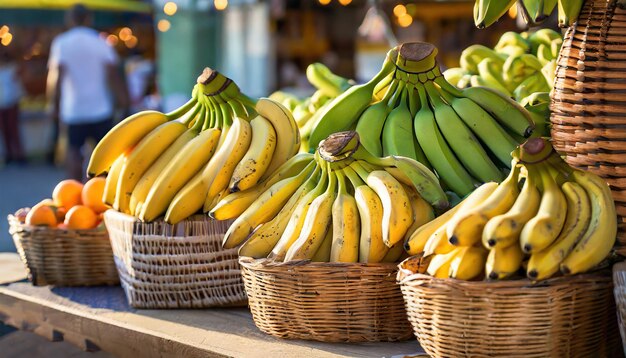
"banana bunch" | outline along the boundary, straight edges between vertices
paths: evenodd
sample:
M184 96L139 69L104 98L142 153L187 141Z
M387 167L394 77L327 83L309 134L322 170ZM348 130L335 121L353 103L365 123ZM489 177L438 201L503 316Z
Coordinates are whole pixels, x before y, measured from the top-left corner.
M264 182L287 161L296 154L300 146L299 132L291 113L278 103L268 99L253 100L242 94L235 83L218 72L207 68L199 77L192 93L192 98L183 106L169 114L152 111L141 112L127 118L114 127L97 145L90 159L88 170L89 177L108 173L105 186L104 201L118 211L133 215L143 221L152 221L164 215L166 222L174 224L200 211L209 212L222 197L231 192L247 191Z
M290 160L269 179L268 183L253 189L258 191L250 196L241 191L227 195L213 208L209 215L220 220L236 218L226 233L223 243L224 248L232 248L242 244L239 255L257 258L269 257L278 261L307 260L326 262L395 262L404 254L403 241L418 227L435 218L435 209L442 210L448 207L447 198L436 177L430 170L418 162L409 158L392 156L380 158L369 153L360 143L358 134L353 131L334 133L321 143L315 154L301 153Z
M451 68L444 72L445 79L460 88L464 88L472 86L484 86L492 88L514 98L519 102L536 92L548 92L552 89L556 72L556 61L564 39L560 34L550 29L541 29L532 33L524 32L520 34L512 31L503 34L494 48L492 49L482 45L472 45L463 51L460 60L461 67Z
M514 152L513 167L509 175L501 184L487 183L478 188L458 205L441 216L416 230L407 240L404 248L411 254L421 254L429 259L427 273L437 277L449 277L469 280L483 275L490 279L502 279L515 275L523 266L530 280L545 280L560 271L564 274L582 273L594 268L606 258L615 242L617 227L615 207L608 185L598 176L569 167L557 154L547 140L540 138L531 138Z
M535 92L521 100L520 103L530 114L535 124L535 129L532 136L535 137L549 137L551 125L550 120L550 96L549 92Z
M313 121L313 115L333 99L345 91L354 84L354 81L342 77L335 74L327 67L321 63L313 63L308 66L306 72L307 80L317 89L310 97L300 98L292 94L281 91L275 92L268 97L279 102L292 112L295 120L300 130L302 151L308 151L309 146L308 141L312 129Z
M517 3L523 18L529 26L537 26L547 19L558 6L558 19L560 27L565 27L573 25L576 21L583 5L583 0L481 0L476 0L474 7L474 15L475 25L480 29L490 26L503 16L513 6Z
M319 136L354 128L359 135L362 145L375 156L402 156L414 159L433 169L446 187L462 197L484 182L502 180L511 160L510 152L531 133L533 126L529 113L514 101L489 88L475 87L460 90L449 83L442 77L435 59L438 50L432 45L425 43L407 43L389 52L383 70L373 81L384 75L379 83L371 82L367 84L353 87L329 103L326 110L317 112L315 116L320 116L311 134L311 144L317 143Z

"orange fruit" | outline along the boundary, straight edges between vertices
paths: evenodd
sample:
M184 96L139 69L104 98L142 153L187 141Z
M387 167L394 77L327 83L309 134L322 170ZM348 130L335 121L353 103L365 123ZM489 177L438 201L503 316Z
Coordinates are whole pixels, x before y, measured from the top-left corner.
M44 226L55 227L57 224L57 220L55 211L53 207L49 206L44 203L39 203L32 207L26 216L25 221L27 225L40 226Z
M52 198L53 196L54 203L58 206L64 207L67 210L76 205L81 205L81 199L83 184L78 181L72 179L68 179L62 181L57 184L53 191Z
M65 225L70 229L91 229L96 227L98 221L97 214L90 208L86 206L82 205L77 205L69 209L65 216Z
M44 205L49 207L55 212L56 218L59 223L63 222L65 215L67 211L64 207L60 206L57 205L52 199L48 198L46 198L39 202L39 204Z
M81 196L82 200L82 204L88 206L97 213L105 212L110 207L103 202L103 198L105 183L105 178L101 177L96 177L89 180L83 187Z

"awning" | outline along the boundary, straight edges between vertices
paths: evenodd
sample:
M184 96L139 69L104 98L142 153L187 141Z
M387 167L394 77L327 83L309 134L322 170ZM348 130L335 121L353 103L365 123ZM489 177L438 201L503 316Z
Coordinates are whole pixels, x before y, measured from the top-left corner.
M93 10L114 11L144 13L149 13L153 10L150 2L126 0L2 0L0 3L0 8L12 9L63 10L69 8L77 3L80 3Z

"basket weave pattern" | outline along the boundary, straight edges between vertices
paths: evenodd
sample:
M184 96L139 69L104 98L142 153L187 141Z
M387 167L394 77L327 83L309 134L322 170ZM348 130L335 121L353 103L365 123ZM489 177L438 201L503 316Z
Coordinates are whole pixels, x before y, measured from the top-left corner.
M626 9L621 8L615 0L587 0L576 23L567 30L558 61L557 71L552 98L551 114L553 144L559 152L566 155L566 159L569 164L602 176L611 186L619 219L618 252L626 254Z
M400 290L394 278L397 267L393 264L357 264L323 263L304 261L276 262L266 259L254 260L243 256L240 261L251 312L256 325L261 331L280 338L301 339L331 342L398 341L412 338L411 327L407 319Z
M246 297L237 256L237 249L223 250L221 244L222 239L230 223L212 220L203 215L198 215L175 225L170 225L160 221L145 223L137 221L134 217L110 210L105 215L105 221L110 234L115 260L122 284L130 305L137 308L198 308L220 306L246 306Z
M463 281L452 279L439 279L423 274L401 270L398 277L406 303L408 315L421 346L431 357L542 357L621 357L621 346L616 322L612 280L608 271L601 273L556 278L533 285L527 280L518 280L491 282L485 281Z
M23 224L13 215L8 215L9 231L19 254L27 269L29 278L34 285L81 286L104 285L118 285L119 281L107 232L103 230L71 230L30 226Z
M614 292L617 308L618 322L623 345L625 349L625 356L626 354L626 262L616 264L613 268L613 277L615 286L614 288Z

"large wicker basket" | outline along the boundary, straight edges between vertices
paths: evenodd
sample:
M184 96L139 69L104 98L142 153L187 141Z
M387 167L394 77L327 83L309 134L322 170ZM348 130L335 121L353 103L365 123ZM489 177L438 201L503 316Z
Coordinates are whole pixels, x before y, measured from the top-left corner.
M73 230L56 228L36 227L23 224L13 215L8 215L9 231L12 236L18 252L27 269L29 279L35 285L80 286L107 285L118 285L119 281L107 232L103 230Z
M558 61L558 65L552 98L552 137L555 148L561 153L566 155L566 159L569 164L595 173L605 178L611 186L619 218L618 253L626 254L626 29L626 9L619 6L618 0L586 0L577 22L567 30Z
M397 341L410 339L412 335L411 328L406 316L401 293L394 278L397 267L393 264L361 264L321 263L306 261L276 262L266 259L254 259L243 256L240 261L251 312L256 325L261 331L280 338L313 340L331 342Z
M122 285L130 305L137 308L200 308L220 306L245 306L247 301L236 249L224 250L221 245L223 236L228 228L230 222L212 220L203 215L197 215L175 225L170 225L160 221L149 223L142 223L132 216L111 210L105 212L105 219Z
M421 346L431 357L493 357L498 356L531 358L562 357L621 357L621 347L615 313L615 304L610 270L568 277L555 278L535 284L525 279L493 282L485 281L463 281L452 279L440 279L405 269L410 263L411 258L401 264L398 276L406 304L408 316Z
M615 286L614 288L614 292L617 308L618 322L623 346L625 350L625 356L626 354L626 262L622 262L617 264L613 268L613 277Z

